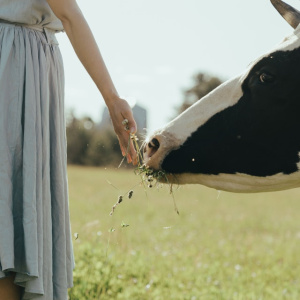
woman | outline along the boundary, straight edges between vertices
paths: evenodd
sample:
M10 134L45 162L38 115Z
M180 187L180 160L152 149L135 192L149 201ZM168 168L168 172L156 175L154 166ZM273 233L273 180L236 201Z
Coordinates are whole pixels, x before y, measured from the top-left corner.
M116 133L119 139L122 154L127 156L128 162L136 163L136 154L131 142L130 152L126 154L129 132L136 132L136 125L130 108L126 101L119 98L91 32L75 0L0 0L0 279L0 299L11 300L29 299L54 300L67 300L67 288L72 287L72 272L74 265L69 219L66 170L65 122L63 112L63 94L64 82L61 58L54 32L65 30L79 58L97 86L107 104Z

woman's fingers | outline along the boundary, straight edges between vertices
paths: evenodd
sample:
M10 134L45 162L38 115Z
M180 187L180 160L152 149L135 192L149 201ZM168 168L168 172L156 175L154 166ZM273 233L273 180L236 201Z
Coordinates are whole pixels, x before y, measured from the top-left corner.
M137 164L137 154L135 149L133 143L132 139L130 137L130 133L135 134L137 130L136 122L133 117L132 111L129 105L126 101L122 99L118 99L118 101L115 101L113 106L109 107L111 117L114 127L116 133L118 137L121 150L123 156L127 156L128 163Z
M131 150L131 156L133 165L137 165L138 161L137 153L132 141L131 142L131 146L130 144Z
M127 162L130 163L137 164L137 155L133 142L134 141L130 138L129 131L123 131L125 132L120 135L119 136L119 141L121 149L123 156L126 156L127 158Z
M137 164L137 157L135 149L133 143L131 139L129 141L129 134L128 137L126 146L126 150L124 152L124 148L119 138L120 147L122 152L122 155L127 157L127 162L130 163ZM129 147L128 145L129 142Z
M122 156L125 156L126 155L126 151L125 151L123 146L120 141L119 139L120 150L121 149Z
M133 120L132 112L131 115L127 117L129 117L128 121L127 130L125 130L126 132L125 137L127 133L128 135L127 139L128 139L127 143L128 161L130 163L137 164L137 155L136 150L134 146L133 141L131 138L136 132L136 123L134 119ZM130 133L130 137L129 139L129 135ZM129 144L128 146L128 142L129 140ZM129 131L128 129L129 127Z

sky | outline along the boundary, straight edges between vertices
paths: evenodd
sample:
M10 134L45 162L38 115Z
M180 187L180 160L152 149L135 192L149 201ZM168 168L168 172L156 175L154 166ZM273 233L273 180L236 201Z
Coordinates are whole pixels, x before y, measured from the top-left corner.
M148 132L162 127L176 115L175 109L183 101L183 91L193 85L193 75L199 72L205 72L226 80L242 72L252 60L271 49L293 30L272 6L269 0L254 0L248 1L236 0L115 0L77 0L91 28L119 94L132 104L137 103L148 110ZM57 34L64 60L66 83L66 110L74 112L77 117L90 116L96 122L100 122L104 105L103 98L75 55L65 33ZM289 0L288 3L299 9L300 5L299 0Z

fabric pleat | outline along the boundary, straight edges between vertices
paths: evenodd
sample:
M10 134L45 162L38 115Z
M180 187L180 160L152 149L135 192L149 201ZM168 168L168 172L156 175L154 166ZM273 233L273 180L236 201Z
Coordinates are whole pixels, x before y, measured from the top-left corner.
M74 267L74 262L69 217L66 157L66 144L64 106L64 79L62 58L53 31L42 32L24 27L0 23L0 278L9 276L10 272L16 272L15 283L25 288L23 299L54 300L64 300L68 298L67 289L72 287L72 271Z

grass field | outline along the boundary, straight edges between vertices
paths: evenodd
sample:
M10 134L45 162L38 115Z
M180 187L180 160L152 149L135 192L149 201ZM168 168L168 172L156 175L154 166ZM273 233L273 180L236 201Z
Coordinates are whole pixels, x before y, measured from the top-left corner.
M71 300L99 299L148 300L195 300L199 299L212 300L218 299L235 300L300 299L300 188L283 192L254 194L235 194L220 192L200 186L188 185L174 188L174 196L180 213L179 217L175 212L172 198L167 187L147 189L147 194L142 186L138 185L140 179L133 171L79 167L69 166L70 209L73 234L78 232L78 239L73 238L76 263L74 274L74 287L68 292ZM134 193L131 200L124 197L124 201L117 207L113 216L109 215L113 205L117 202L118 196L132 189Z

